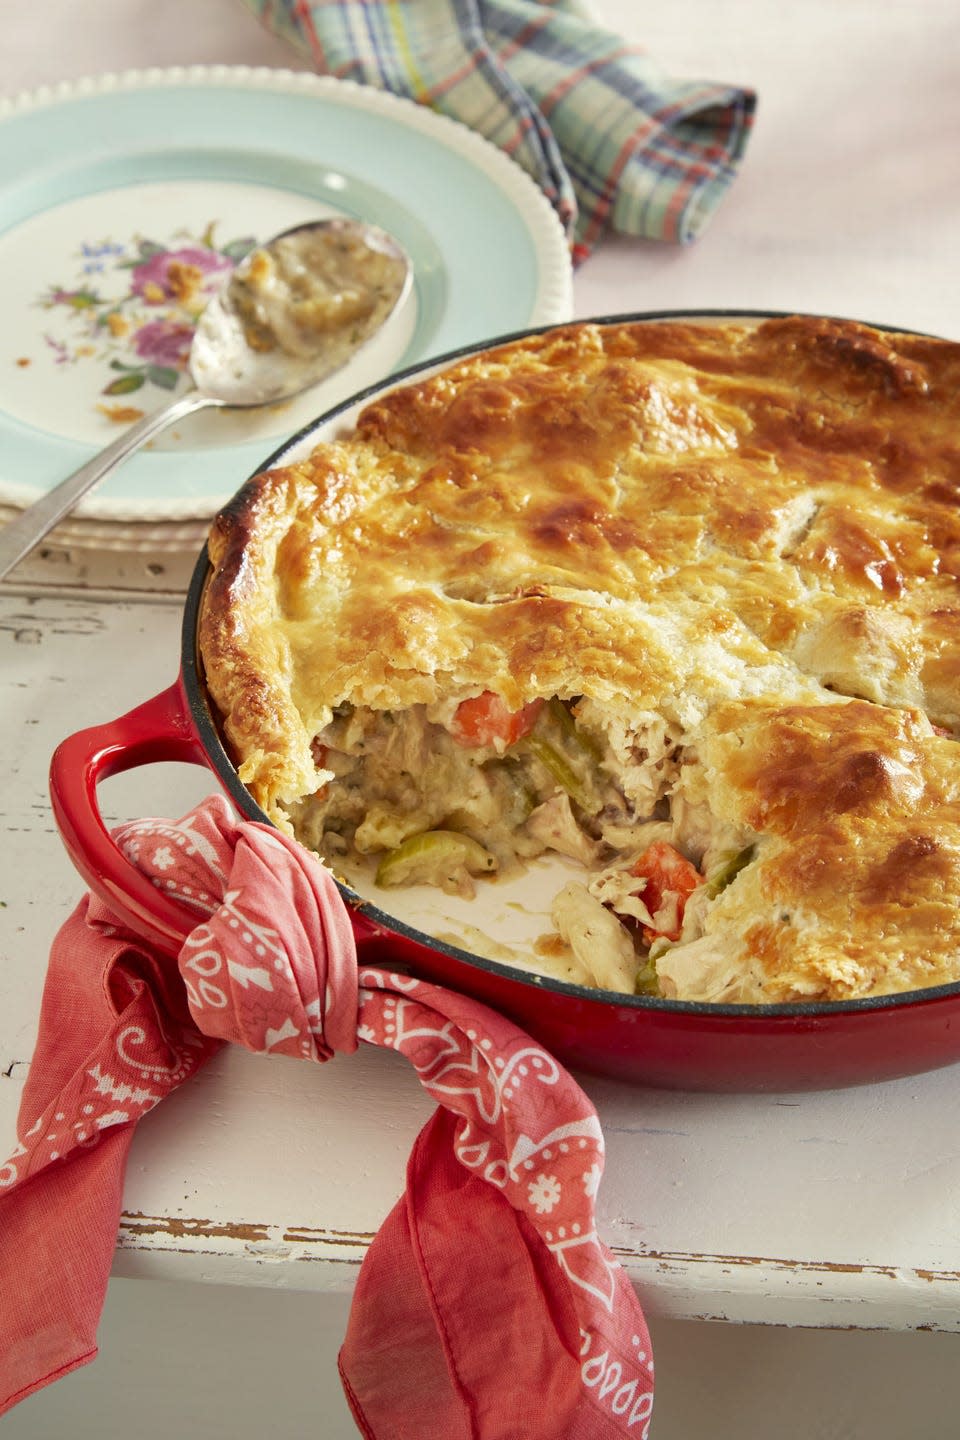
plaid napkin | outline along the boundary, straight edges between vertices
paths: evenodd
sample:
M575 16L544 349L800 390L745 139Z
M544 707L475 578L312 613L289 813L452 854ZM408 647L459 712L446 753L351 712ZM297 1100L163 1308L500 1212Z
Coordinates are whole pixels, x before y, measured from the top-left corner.
M507 153L534 178L555 207L574 244L574 261L584 260L608 226L624 234L685 243L698 237L737 172L749 135L756 103L752 91L728 85L670 79L643 50L598 27L578 0L312 0L243 0L273 32L287 39L323 73L383 88L434 108L476 130Z
M647 1435L653 1397L651 1345L631 1284L596 1233L594 1202L603 1167L603 1140L596 1113L583 1092L546 1052L494 1011L452 992L377 968L358 969L350 917L329 873L308 851L268 827L237 821L222 797L212 797L179 822L144 820L117 830L116 841L135 865L185 908L185 936L178 959L150 952L92 895L83 901L55 940L45 986L38 1041L21 1107L18 1147L0 1173L0 1411L96 1356L95 1336L115 1246L126 1159L136 1122L228 1041L261 1053L322 1061L363 1041L400 1052L439 1105L409 1158L406 1192L377 1235L362 1266L340 1361L341 1379L360 1431L372 1440L598 1440Z

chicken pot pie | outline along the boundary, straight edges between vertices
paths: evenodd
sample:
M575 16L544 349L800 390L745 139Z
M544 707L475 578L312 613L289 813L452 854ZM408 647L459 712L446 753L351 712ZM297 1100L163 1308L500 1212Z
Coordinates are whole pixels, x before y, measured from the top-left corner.
M399 886L429 885L467 896L552 853L567 863L532 963L548 973L601 989L707 1002L822 1002L886 994L960 980L960 344L827 319L791 316L758 323L645 322L567 325L475 355L368 402L352 431L252 480L214 522L199 637L205 675L241 780L271 818L343 873L350 864L371 866L386 907Z

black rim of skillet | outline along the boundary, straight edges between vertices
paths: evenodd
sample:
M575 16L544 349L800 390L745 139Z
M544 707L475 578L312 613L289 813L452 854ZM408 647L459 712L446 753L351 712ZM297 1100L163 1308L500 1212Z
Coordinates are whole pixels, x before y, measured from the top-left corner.
M671 1000L658 997L617 994L526 972L431 937L366 900L339 879L337 884L348 903L390 932L505 980L600 1005L697 1017L807 1019L894 1009L932 1003L960 994L960 982L876 997L817 1003L739 1004ZM689 309L629 313L550 323L475 342L414 364L362 390L306 424L280 444L248 479L279 463L286 454L316 430L380 392L399 386L418 374L447 366L465 357L538 334L582 324L610 325L659 320L739 319L746 321L783 318L803 312L693 308ZM186 598L182 629L181 674L192 717L205 752L222 783L241 812L254 821L274 825L238 777L212 714L197 649L199 615L210 566L206 543L199 553ZM863 322L891 333L906 333L903 327Z

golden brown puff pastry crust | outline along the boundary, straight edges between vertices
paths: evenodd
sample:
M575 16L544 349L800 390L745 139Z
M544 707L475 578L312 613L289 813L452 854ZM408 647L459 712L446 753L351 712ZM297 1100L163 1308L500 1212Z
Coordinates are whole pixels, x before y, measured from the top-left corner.
M513 709L539 696L586 696L622 715L653 711L665 717L699 770L689 784L764 839L761 862L716 905L711 918L747 979L730 999L837 998L960 978L957 914L959 747L944 734L960 734L960 345L836 320L792 316L755 325L666 322L567 325L484 353L373 400L351 434L250 482L214 523L199 640L208 684L244 782L277 823L325 778L310 744L341 703L395 710L493 691Z
M856 701L773 706L762 700L719 705L701 729L697 762L707 771L715 813L746 825L764 837L756 862L722 895L708 917L705 936L687 954L678 946L666 968L679 973L722 934L725 960L736 978L729 998L749 1002L835 999L924 987L960 977L960 758L956 741L936 734L923 714Z

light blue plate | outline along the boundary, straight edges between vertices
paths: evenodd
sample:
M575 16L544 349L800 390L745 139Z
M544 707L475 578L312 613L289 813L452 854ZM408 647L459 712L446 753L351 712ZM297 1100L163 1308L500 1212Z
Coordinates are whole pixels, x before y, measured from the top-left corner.
M286 434L375 381L431 356L512 331L569 318L573 307L569 252L562 228L544 197L520 168L473 132L408 101L349 83L294 72L222 68L132 73L20 98L0 110L0 285L8 323L0 347L0 500L22 505L42 494L116 436L132 409L155 410L187 381L175 372L190 337L177 332L165 265L170 256L210 258L209 287L224 277L225 256L301 221L338 212L372 221L394 235L414 261L414 294L404 316L350 367L293 405L267 412L209 412L121 466L78 512L89 518L140 522L201 518L213 513ZM203 292L183 302L199 310Z

